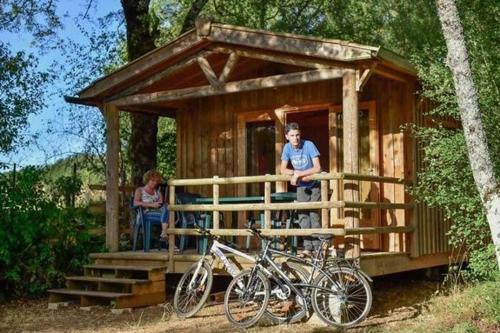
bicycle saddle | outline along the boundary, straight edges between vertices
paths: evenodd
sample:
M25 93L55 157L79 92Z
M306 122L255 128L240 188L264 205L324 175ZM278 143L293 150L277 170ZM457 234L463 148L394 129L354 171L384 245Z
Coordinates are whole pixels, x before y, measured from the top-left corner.
M335 237L334 236L333 234L323 234L315 233L311 235L312 237L317 238L320 240L329 240Z

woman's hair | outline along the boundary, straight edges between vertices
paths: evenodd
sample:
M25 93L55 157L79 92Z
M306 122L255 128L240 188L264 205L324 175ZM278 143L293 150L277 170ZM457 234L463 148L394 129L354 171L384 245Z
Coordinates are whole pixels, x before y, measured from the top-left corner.
M146 172L143 176L143 183L144 185L148 183L151 179L157 179L160 183L163 179L162 174L153 169Z

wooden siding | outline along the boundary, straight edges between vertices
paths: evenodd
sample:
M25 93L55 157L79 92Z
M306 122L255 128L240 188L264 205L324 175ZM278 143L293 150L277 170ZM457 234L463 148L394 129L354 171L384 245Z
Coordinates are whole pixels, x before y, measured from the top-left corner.
M177 123L178 155L177 178L186 178L243 176L245 168L245 142L241 132L245 130L245 126L241 124L241 119L253 118L260 113L267 119L275 119L278 125L283 121L283 110L292 107L312 105L321 105L342 106L342 84L341 80L326 81L285 87L203 98L187 103L185 107L177 112ZM364 102L374 102L376 106L379 135L379 153L378 174L382 176L406 178L412 182L415 178L415 167L421 167L418 150L414 152L414 141L404 133L400 126L418 119L419 110L423 107L415 104L415 81L404 82L387 79L374 75L368 82L359 96L360 105ZM442 218L436 210L427 209L419 205L415 210L380 210L380 226L394 226L417 225L418 235L412 239L410 234L388 234L381 236L382 248L386 251L411 251L414 256L443 252L448 250L444 233L450 226L441 224ZM399 203L410 202L411 198L405 191L404 185L392 184L385 184L377 189L380 198L386 202ZM235 185L220 186L220 196L234 196L241 192ZM211 195L213 189L209 186L188 188L185 190ZM276 141L276 157L280 156L283 142ZM330 153L330 159L335 157Z
M442 211L436 208L430 208L424 203L418 203L416 206L417 226L416 237L418 244L418 255L424 255L450 252L452 249L448 242L448 238L446 234L449 230L451 225L451 221L445 220ZM433 124L428 117L424 114L432 108L431 102L416 95L415 100L416 105L415 109L416 113L415 116L417 125L429 127ZM423 151L420 143L417 141L416 145L415 162L417 171L422 170L424 166L423 159Z

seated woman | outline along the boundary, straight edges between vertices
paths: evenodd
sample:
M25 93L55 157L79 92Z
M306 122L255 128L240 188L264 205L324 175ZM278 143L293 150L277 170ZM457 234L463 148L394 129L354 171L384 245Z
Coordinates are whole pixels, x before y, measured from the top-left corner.
M161 222L161 237L162 241L167 239L167 229L169 214L165 199L158 187L162 180L162 176L157 170L149 170L144 174L143 179L144 186L137 188L134 195L134 206L140 206L144 208L144 218L152 222Z

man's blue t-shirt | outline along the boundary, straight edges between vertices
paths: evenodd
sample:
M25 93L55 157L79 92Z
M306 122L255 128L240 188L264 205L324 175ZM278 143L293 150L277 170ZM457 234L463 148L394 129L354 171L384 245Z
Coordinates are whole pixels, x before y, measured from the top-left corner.
M286 143L283 150L281 159L284 161L291 161L293 168L298 171L303 171L312 168L313 164L312 159L320 155L320 154L314 143L308 140L301 140L300 144L298 148L294 148L290 143ZM317 181L313 181L307 182L299 181L298 186L302 187L306 187L310 188L317 184Z

